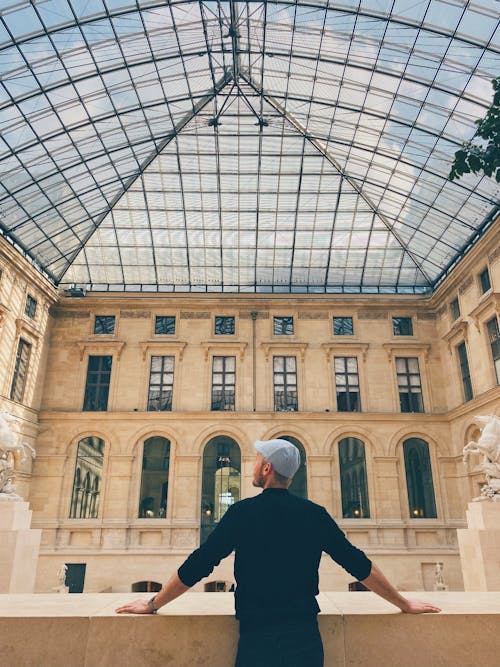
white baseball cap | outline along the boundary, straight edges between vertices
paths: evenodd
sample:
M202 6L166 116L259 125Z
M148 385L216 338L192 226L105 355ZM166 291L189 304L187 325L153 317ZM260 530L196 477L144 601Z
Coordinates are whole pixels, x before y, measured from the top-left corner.
M256 451L261 454L266 461L272 464L274 470L279 474L288 479L293 478L301 463L299 450L291 443L283 439L272 439L267 441L256 441L254 444Z

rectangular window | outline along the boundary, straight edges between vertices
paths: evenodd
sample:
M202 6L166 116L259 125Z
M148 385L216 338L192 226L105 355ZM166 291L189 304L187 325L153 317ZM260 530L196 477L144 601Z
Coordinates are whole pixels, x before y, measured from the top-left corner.
M176 324L176 320L175 316L155 316L155 334L160 335L175 335Z
M489 272L488 268L487 267L480 273L479 277L481 286L481 289L483 294L487 292L491 288L491 284Z
M452 318L453 320L457 320L460 316L460 306L459 301L457 296L452 302L451 301L450 307Z
M19 340L15 363L14 373L11 387L10 396L11 400L18 402L22 402L27 378L28 367L31 349L31 344L21 338Z
M211 410L218 411L235 411L235 385L236 357L232 356L214 356L212 370L212 393Z
M460 366L465 401L470 401L473 397L473 393L470 372L468 361L467 352L465 342L462 342L457 348Z
M487 328L488 336L491 348L492 355L496 373L497 384L500 384L500 334L498 321L497 317L495 317L487 323Z
M396 336L412 336L413 334L412 317L392 317L393 327L393 334Z
M274 335L294 335L294 326L293 317L288 317L278 316L273 318L273 329Z
M86 411L106 411L107 409L112 362L112 355L107 356L89 356L83 410Z
M274 407L275 411L298 411L297 394L297 381L296 360L296 356L275 356L273 359L274 385Z
M334 357L335 378L337 399L337 410L340 412L356 412L361 410L360 402L359 383L358 366L356 357Z
M336 336L353 335L353 317L333 317L333 325L334 335Z
M29 318L34 319L35 317L37 305L37 300L29 294L28 294L26 298L25 309L25 313Z
M100 334L98 335L107 334L113 334L115 326L115 316L96 315L94 325L94 334Z
M233 335L235 332L235 320L234 316L215 316L215 322L214 331L215 335Z
M418 359L414 357L396 357L396 369L401 412L405 413L418 412L423 412L422 390Z
M147 411L171 411L172 407L173 385L175 356L152 356L151 361Z

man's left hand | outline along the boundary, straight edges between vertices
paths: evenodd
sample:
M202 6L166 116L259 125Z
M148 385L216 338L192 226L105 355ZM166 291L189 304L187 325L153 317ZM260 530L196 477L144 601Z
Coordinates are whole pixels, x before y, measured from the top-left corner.
M152 614L152 609L148 602L144 600L137 600L129 604L124 605L115 609L116 613L145 614Z
M442 612L440 608L434 605L422 601L414 600L406 600L406 602L401 608L401 612L411 614L433 613L437 613Z

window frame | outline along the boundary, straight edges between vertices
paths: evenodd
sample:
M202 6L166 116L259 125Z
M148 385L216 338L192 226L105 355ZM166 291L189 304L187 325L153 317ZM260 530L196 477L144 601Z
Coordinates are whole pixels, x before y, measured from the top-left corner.
M92 335L100 337L106 336L107 337L113 337L117 335L117 319L116 315L101 314L97 313L99 314L94 314L93 321ZM96 329L98 319L105 319L103 318L113 319L113 332L104 331L106 332L97 332Z
M272 331L274 337L290 337L295 336L295 319L294 315L272 315ZM277 320L291 320L291 327L292 329L290 333L283 331L276 331L276 324ZM282 325L285 327L290 325L290 321L287 325L282 322Z
M272 385L273 395L273 412L299 412L298 387L298 372L297 355L277 355L273 354L272 359L272 363L273 381ZM283 397L286 398L288 394L287 386L295 386L295 402L294 407L288 408L289 400L284 401L288 407L281 409L277 409L277 390L276 379L276 375L283 375ZM295 370L290 372L286 370L287 359L293 359L295 364ZM275 360L282 359L283 361L283 371L276 371L275 366ZM286 377L290 375L295 375L295 383L289 385Z
M401 461L404 474L400 476L402 487L404 491L405 504L408 520L427 521L438 521L442 513L439 501L440 495L439 475L435 474L437 470L437 461L435 461L434 449L429 441L420 435L408 433L400 442ZM430 472L431 476L435 516L419 516L412 513L412 509L410 504L410 500L405 451L405 443L411 440L419 440L427 445L427 452Z
M155 314L153 321L153 336L175 336L177 333L177 316L169 314ZM173 319L174 327L174 332L158 332L157 329L158 318L169 318Z
M30 320L35 321L38 308L38 300L29 292L26 293L24 312L24 315L30 319ZM30 312L32 308L32 313Z
M176 358L175 354L151 354L149 357L149 364L148 385L146 407L146 412L171 412L173 409L173 403L174 391ZM170 391L170 395L169 408L165 409L154 409L150 408L152 386L159 387L160 396L159 401L162 398L164 391ZM157 358L161 359L161 371L155 371L155 375L160 375L162 380L165 374L172 374L172 380L171 385L165 384L161 381L158 386L157 384L152 385L151 380L153 373L153 358ZM173 361L172 365L173 367L171 371L164 369L166 359L172 359ZM168 389L164 390L164 387L171 387Z
M334 337L355 337L354 316L350 315L332 315L332 329ZM351 333L335 333L335 320L350 320L351 322L350 327L351 325Z
M103 510L103 493L105 486L102 482L104 478L107 465L107 454L109 443L100 435L93 434L78 436L74 446L75 452L73 462L73 475L70 482L69 493L69 513L66 517L72 521L88 521L97 520L101 518ZM71 516L73 512L75 484L78 462L78 454L80 443L89 438L97 438L103 442L102 464L99 491L99 503L97 513L94 517Z
M425 406L423 392L423 387L422 372L421 370L418 356L395 356L394 360L396 376L396 384L399 401L399 412L402 414L425 414ZM412 409L408 410L402 410L401 391L401 387L399 379L403 375L407 380L406 386L408 390L408 392L402 392L408 394L410 406L411 408L413 402L411 398L414 395L420 395L420 405L421 409L417 410ZM412 385L411 378L417 376L417 373L411 372L409 369L409 360L414 360L417 361L419 385ZM405 363L405 373L398 372L398 360L403 360ZM420 392L412 392L410 388L417 386L420 388Z
M488 265L486 265L478 275L479 286L481 294L482 295L486 294L492 289L491 276ZM489 287L485 288L483 278L486 274L487 278L488 286Z
M172 514L172 489L173 481L171 478L173 467L173 462L174 442L166 433L155 433L145 436L141 440L138 456L138 475L137 490L135 496L137 500L134 513L134 520L143 525L145 521L157 522L160 520L164 521L171 520L172 516L169 516L169 507ZM142 500L141 496L144 468L144 452L146 443L154 438L162 438L168 442L168 467L166 479L167 489L165 511L165 516L140 516L140 508ZM159 469L153 472L160 472L163 470Z
M236 336L236 315L218 315L214 315L213 322L213 335L218 337L221 336ZM222 331L217 331L217 320L232 320L232 331L228 332Z
M449 307L450 313L452 320L452 322L455 322L461 318L461 310L460 303L458 295L450 302Z
M494 374L496 378L497 385L500 385L500 324L496 312L493 317L486 321L485 326L487 338L491 356L493 363ZM494 322L495 322L496 328L496 336L495 340L492 340L492 336L490 330L490 326L488 326ZM498 357L496 357L492 346L496 343L498 346ZM498 367L496 366L498 361Z
M357 356L341 356L333 355L333 368L336 404L336 411L344 413L362 412L361 389L360 384L359 361ZM344 385L345 389L344 393L346 397L347 409L342 411L339 407L339 392L339 386L337 383L337 375L340 375L343 374L346 380ZM347 370L348 360L355 360L356 366L357 386L357 392L351 392L350 390L349 375L355 375ZM349 409L350 401L350 393L357 393L357 409ZM338 372L336 361L344 360L344 368L342 373Z
M414 322L413 317L408 315L402 316L391 316L392 328L392 336L398 338L405 337L409 338L415 336L414 326ZM396 331L397 325L396 321L400 322L403 321L407 323L409 322L409 333L399 333Z
M461 383L463 402L466 403L474 399L474 389L472 381L472 377L470 368L469 357L467 349L466 341L462 339L455 347ZM464 374L464 367L467 366L467 374ZM464 357L460 354L462 349L464 353ZM468 396L469 392L471 396Z
M84 377L83 403L82 412L109 412L109 408L111 395L111 389L113 376L114 358L114 354L89 354L85 356L87 362ZM86 409L86 400L88 385L89 370L90 358L98 358L96 357L104 358L109 357L111 360L111 367L109 373L109 379L107 395L106 406L106 410L92 410ZM99 370L94 372L100 372ZM100 384L96 385L100 387Z
M212 355L211 376L210 406L210 411L217 412L236 412L236 401L237 371L237 359L236 355ZM215 389L220 386L221 395L220 402L227 392L232 386L233 392L232 408L226 409L214 408L215 400L214 402ZM222 371L215 371L214 367L216 358L218 360L222 360ZM234 370L232 371L226 369L226 361L232 359L234 363ZM222 384L214 383L214 374L222 374ZM234 375L234 380L232 385L225 382L226 375L230 375Z
M10 386L9 397L11 400L22 405L26 404L25 400L31 361L33 353L33 343L21 335L17 339L17 344ZM19 398L14 395L17 388L17 383L19 376L19 368L21 364L20 348L23 342L27 348L27 356L25 363L24 373L22 376L22 385Z

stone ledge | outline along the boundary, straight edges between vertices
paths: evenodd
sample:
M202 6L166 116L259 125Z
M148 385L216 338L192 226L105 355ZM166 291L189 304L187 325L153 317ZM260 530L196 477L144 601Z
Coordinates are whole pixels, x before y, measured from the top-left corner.
M190 667L195 664L210 667L231 667L234 663L238 627L233 615L233 595L228 593L188 593L162 609L158 616L118 616L113 612L116 606L140 597L148 598L149 594L0 595L0 634L2 638L1 667L49 667ZM422 598L441 607L444 611L438 615L407 616L372 593L338 593L324 592L317 597L321 607L320 626L325 647L325 665L339 667L421 667L428 664L437 667L492 667L498 664L498 638L500 631L500 593L438 593L432 592L404 593L409 597Z

